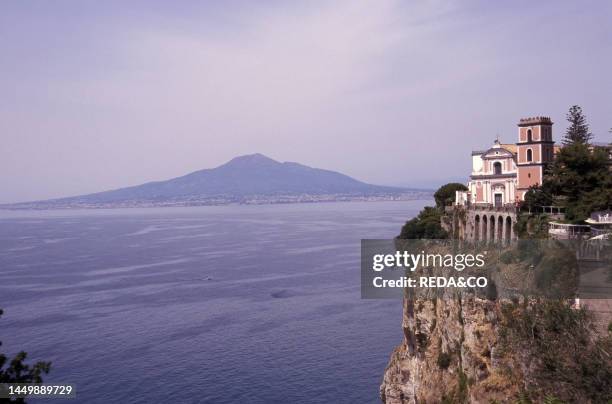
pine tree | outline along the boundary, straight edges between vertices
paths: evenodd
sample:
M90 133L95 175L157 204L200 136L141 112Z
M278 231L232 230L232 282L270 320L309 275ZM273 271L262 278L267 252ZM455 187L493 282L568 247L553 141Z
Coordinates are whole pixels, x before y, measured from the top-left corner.
M565 136L563 140L563 145L569 145L579 143L588 144L592 137L592 135L589 131L589 126L586 121L586 117L583 115L581 107L577 105L573 105L569 110L566 116L568 122L570 122L570 126L567 128Z

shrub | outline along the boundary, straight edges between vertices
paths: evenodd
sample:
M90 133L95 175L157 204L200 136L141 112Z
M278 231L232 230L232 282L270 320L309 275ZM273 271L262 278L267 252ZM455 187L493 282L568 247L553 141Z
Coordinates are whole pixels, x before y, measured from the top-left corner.
M400 235L398 237L401 239L444 239L448 238L448 233L441 227L441 213L438 209L431 207L425 207L419 214L417 217L410 220L402 227Z
M446 368L447 370L450 365L452 358L451 354L447 352L440 352L437 359L437 364L439 368L445 370Z

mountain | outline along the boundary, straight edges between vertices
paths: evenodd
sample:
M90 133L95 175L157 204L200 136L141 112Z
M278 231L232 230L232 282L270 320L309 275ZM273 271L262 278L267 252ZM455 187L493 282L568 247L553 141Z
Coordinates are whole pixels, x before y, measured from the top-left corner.
M406 195L415 191L405 188L371 185L334 171L314 168L292 162L278 162L259 153L237 157L216 168L199 170L183 176L163 181L151 182L135 186L80 196L10 205L10 207L44 208L49 207L94 207L117 206L159 205L201 205L231 203L257 203L296 202L380 197L395 198Z

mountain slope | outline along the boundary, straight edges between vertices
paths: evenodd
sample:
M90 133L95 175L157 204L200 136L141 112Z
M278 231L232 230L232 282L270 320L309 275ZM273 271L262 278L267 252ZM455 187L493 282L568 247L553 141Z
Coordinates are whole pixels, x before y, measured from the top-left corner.
M410 192L408 189L367 184L337 172L314 168L291 162L279 162L260 154L253 154L237 157L217 168L200 170L183 176L164 181L152 182L125 188L80 196L35 202L38 205L108 205L132 203L147 203L162 204L168 202L176 203L183 201L192 203L198 201L205 203L214 199L217 203L230 202L242 202L245 198L262 197L272 198L281 196L316 195L346 195L359 196L398 195Z

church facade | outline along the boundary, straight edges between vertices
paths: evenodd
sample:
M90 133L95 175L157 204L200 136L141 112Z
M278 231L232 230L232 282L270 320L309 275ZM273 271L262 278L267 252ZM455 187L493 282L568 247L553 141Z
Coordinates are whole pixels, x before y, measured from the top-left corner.
M518 127L517 143L504 144L496 140L492 146L486 150L472 152L472 171L467 185L468 191L458 191L456 195L456 204L465 206L502 207L514 206L524 199L525 194L531 186L542 184L545 166L553 161L557 149L553 141L552 128L553 123L549 117L540 117L535 117L520 119Z

